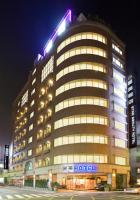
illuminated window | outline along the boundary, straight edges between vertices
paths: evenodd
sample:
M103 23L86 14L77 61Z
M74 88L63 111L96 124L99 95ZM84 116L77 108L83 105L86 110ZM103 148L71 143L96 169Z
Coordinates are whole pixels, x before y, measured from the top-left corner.
M133 82L131 78L128 82L128 85L132 84Z
M77 154L73 155L59 155L54 157L54 164L60 164L75 163L86 162L90 163L88 162L101 163L106 163L108 162L107 155L98 154L96 155L97 154L91 155L93 154L85 155L87 154L79 155L81 154Z
M47 112L48 117L52 116L52 110L50 109L48 109Z
M50 141L46 141L44 145L44 151L46 151L50 150L51 145Z
M33 136L29 137L28 142L28 143L32 143L33 138L31 137Z
M37 154L41 153L43 149L42 144L39 144L36 149L36 154Z
M120 88L114 87L114 94L120 97L121 98L126 99L125 91L122 91L123 88Z
M128 88L128 92L132 90L133 90L133 86L129 86Z
M48 81L48 86L51 87L53 86L53 81L54 80L50 79Z
M53 72L54 56L53 58L53 55L47 63L42 70L41 78L41 82L43 82L46 77L52 72Z
M60 79L61 77L67 74L75 71L84 70L92 70L101 72L106 73L106 69L105 65L98 63L82 62L81 63L77 63L73 65L71 65L63 69L59 72L58 73L56 76L56 80Z
M112 47L113 49L121 55L122 55L122 50L117 46L119 45L115 45L113 42Z
M35 68L32 73L33 76L36 72L36 68Z
M107 117L96 115L73 115L75 116L71 116L64 118L61 119L56 121L54 125L54 129L57 129L65 126L77 124L97 124L108 125L108 122Z
M39 106L39 110L44 108L45 106L45 102L44 101L40 101Z
M34 112L33 111L30 115L30 119L34 116Z
M113 69L113 77L118 81L121 83L125 83L125 79L124 75L123 75L115 69Z
M134 93L132 92L128 94L128 98L130 98L134 96Z
M37 167L42 167L42 160L40 158L37 162Z
M54 147L55 147L67 144L85 143L91 143L106 144L108 143L108 140L106 136L96 135L68 135L70 136L66 136L55 138L54 141Z
M118 67L118 66L123 69L124 67L119 58L113 56L113 64Z
M40 96L44 95L45 93L45 88L41 88L40 92Z
M118 121L114 120L114 125L116 130L117 129L121 131L124 131L125 133L126 129L126 125L125 124Z
M61 86L56 90L56 96L66 91L74 88L83 87L93 87L100 88L106 90L107 90L107 83L104 81L96 79L79 79L75 80L68 82Z
M33 106L35 102L33 99L30 105L31 106Z
M65 40L59 45L57 49L57 53L60 51L66 46L76 41L87 39L88 41L88 39L92 40L96 40L101 42L105 44L107 43L107 41L106 37L100 34L91 32L82 32L84 33L79 33L71 36Z
M35 87L31 92L31 97L35 92Z
M42 115L40 115L37 123L39 124L43 123L44 119L44 116Z
M48 100L51 101L52 101L53 97L52 94L48 94Z
M118 138L115 138L115 146L117 147L126 148L126 141Z
M29 131L31 131L33 129L33 125L32 123L29 127Z
M37 140L42 138L43 136L43 131L44 130L40 129L37 134Z
M140 174L140 168L137 168L137 173Z
M126 165L126 158L118 156L116 156L115 159L115 164L122 165Z
M72 107L70 106L83 105L96 105L106 107L108 106L108 102L107 99L101 98L99 97L81 96L79 97L75 97L68 99L65 100L59 103L55 106L55 112L56 112L65 108Z
M32 149L29 149L28 152L28 156L31 156L32 154Z
M22 97L21 104L22 107L27 101L28 103L28 90L27 90Z
M67 59L74 56L83 54L87 54L98 55L102 57L107 57L107 55L106 51L100 48L89 46L82 46L74 48L70 50L69 50L60 56L57 60L57 66Z
M114 111L118 112L122 114L125 114L126 113L125 108L115 103L114 104Z
M36 78L34 78L32 82L32 86L36 81Z

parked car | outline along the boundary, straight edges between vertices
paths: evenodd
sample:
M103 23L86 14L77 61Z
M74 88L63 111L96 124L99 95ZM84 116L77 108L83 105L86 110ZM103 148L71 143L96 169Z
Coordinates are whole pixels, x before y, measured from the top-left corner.
M123 189L125 190L123 191L127 193L140 194L140 185L136 185L128 188Z
M96 187L94 188L99 191L104 191L104 187L105 185L101 183L98 183Z

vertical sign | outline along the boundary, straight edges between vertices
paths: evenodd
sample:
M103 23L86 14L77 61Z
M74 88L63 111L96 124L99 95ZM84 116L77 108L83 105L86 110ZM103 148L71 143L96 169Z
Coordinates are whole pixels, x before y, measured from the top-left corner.
M129 136L129 148L132 148L137 146L136 128L136 97L135 80L134 78L131 74L128 78L128 120Z
M5 145L4 159L4 169L9 169L9 145Z

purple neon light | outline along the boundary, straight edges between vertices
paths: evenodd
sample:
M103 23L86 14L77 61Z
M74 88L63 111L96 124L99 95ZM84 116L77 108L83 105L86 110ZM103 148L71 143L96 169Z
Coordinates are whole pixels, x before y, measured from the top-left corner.
M71 22L71 11L69 8L69 11L68 9L66 13L57 27L50 38L45 46L44 51L44 55L49 52L49 51L51 48L53 44L53 43L58 35L58 31L60 26L64 23L66 22L67 23Z

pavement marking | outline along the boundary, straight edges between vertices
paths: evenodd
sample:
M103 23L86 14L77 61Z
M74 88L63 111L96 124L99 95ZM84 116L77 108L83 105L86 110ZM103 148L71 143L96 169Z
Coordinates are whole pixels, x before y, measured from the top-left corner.
M29 194L32 195L34 197L38 197L38 198L42 196L41 194L41 196L36 194Z
M16 197L20 199L23 199L24 197L20 195L13 195Z
M6 195L6 196L8 199L12 199L14 198L10 195Z
M33 198L31 195L23 194L23 196L29 198Z

